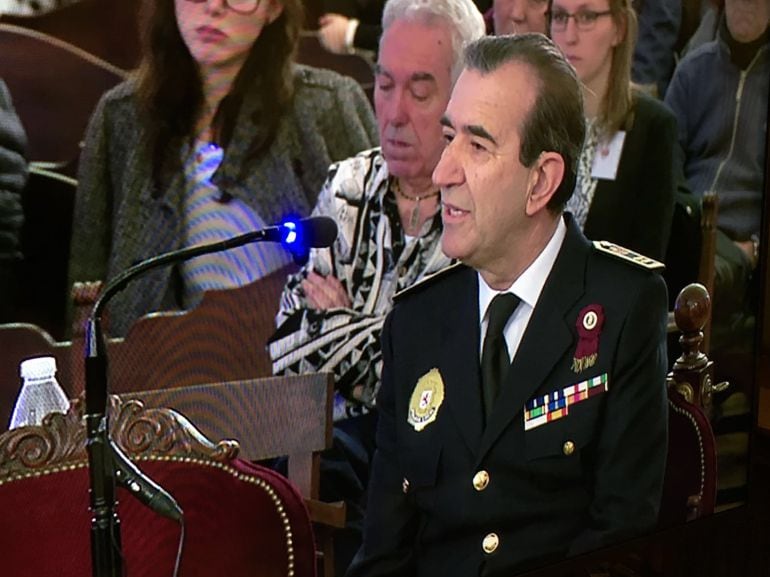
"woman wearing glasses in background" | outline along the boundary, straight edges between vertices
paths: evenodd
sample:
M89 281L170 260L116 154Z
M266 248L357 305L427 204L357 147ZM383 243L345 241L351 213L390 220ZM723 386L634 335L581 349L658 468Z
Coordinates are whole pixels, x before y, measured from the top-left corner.
M104 95L91 120L80 165L69 276L71 281L108 280L132 264L165 251L217 240L272 224L288 216L308 216L331 163L353 155L376 144L376 127L370 107L360 87L354 81L331 72L295 65L293 59L303 16L301 0L150 0L146 2L142 62L135 76ZM205 290L244 285L281 267L290 261L280 248L264 243L196 259L172 269L162 269L143 278L114 300L110 308L111 334L121 336L138 317L151 311L188 308L198 303Z
M586 142L579 162L577 187L567 206L590 239L611 241L658 260L664 260L670 230L677 182L674 162L677 132L674 115L658 101L642 93L631 83L630 72L637 30L637 19L629 0L553 0L550 9L550 34L574 67L583 85L584 108L588 123Z

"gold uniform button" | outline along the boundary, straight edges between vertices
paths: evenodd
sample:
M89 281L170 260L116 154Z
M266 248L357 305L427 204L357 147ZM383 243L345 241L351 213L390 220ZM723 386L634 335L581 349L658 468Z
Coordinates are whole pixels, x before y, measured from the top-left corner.
M496 533L488 533L484 538L482 543L482 547L485 553L490 554L494 552L498 548L499 544L499 539Z
M563 444L563 454L567 456L569 456L573 454L575 449L575 447L574 443L570 439Z
M474 488L478 491L483 491L488 486L490 479L488 472L484 470L480 470L474 475L473 480L473 484Z
M409 482L407 478L404 478L402 482L402 490L404 494L408 493L409 487Z

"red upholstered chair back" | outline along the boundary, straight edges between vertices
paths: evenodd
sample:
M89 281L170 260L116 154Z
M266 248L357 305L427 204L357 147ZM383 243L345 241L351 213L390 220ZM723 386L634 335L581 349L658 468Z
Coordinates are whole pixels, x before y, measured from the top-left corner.
M659 518L659 526L666 527L681 523L713 513L716 496L717 467L715 438L709 421L704 412L697 406L685 400L676 390L670 389L668 397L669 411L669 445L663 494Z
M315 576L314 544L310 522L301 497L289 481L274 472L236 458L237 444L231 441L213 445L191 429L183 417L166 409L145 409L135 400L119 406L111 425L114 439L143 471L171 493L185 512L185 532L179 576ZM83 448L84 430L78 417L79 404L66 416L55 415L40 427L25 427L0 435L0 510L4 511L0 534L3 576L79 577L91 574L88 469ZM151 512L120 488L118 494L125 576L172 576L180 537L180 525Z
M714 385L713 364L702 351L704 336L703 329L710 314L710 297L706 288L698 284L691 284L681 290L676 300L676 325L682 333L680 340L682 352L668 377L669 434L667 464L659 518L659 524L663 527L685 522L713 512L716 498L717 472L716 442L709 418L712 406L711 400L714 391L725 385Z

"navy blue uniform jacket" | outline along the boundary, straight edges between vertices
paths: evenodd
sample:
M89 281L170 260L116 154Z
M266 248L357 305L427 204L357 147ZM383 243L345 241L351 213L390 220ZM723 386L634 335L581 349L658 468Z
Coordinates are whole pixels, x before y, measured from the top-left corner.
M480 388L478 278L475 270L460 265L401 297L386 321L383 337L384 377L378 399L379 421L363 544L348 576L440 576L505 575L537 563L589 550L651 529L656 522L665 464L667 440L666 366L665 333L667 300L664 282L657 273L594 248L568 217L567 235L537 303L488 423L484 426ZM567 415L525 431L523 410L528 401L605 374L608 390L570 406ZM408 420L409 403L419 379L437 368L445 395L432 420L419 432ZM576 372L573 364L579 340L577 326L587 305L601 305L605 319L599 338L595 365ZM489 483L480 491L473 481L479 471L486 471ZM491 543L489 534L495 533L497 546L491 554L482 547Z

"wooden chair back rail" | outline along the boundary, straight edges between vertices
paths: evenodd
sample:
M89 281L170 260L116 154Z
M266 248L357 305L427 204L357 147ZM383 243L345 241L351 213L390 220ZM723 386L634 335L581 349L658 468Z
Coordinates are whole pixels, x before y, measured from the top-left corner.
M716 244L718 205L718 199L715 192L708 192L703 196L701 207L701 249L698 279L698 283L704 286L709 296L714 294ZM711 315L709 315L703 327L704 338L701 347L702 351L708 355L710 348Z
M110 366L110 391L119 394L132 391L184 387L200 384L244 380L272 375L272 365L265 345L273 332L279 299L288 275L298 267L290 265L252 283L235 289L208 291L197 307L189 311L152 313L137 320L124 338L108 339L108 354ZM83 327L98 294L98 286L87 283L73 288L73 298L75 305L72 352L76 363L83 363ZM83 391L82 371L71 384L70 391L76 395ZM109 304L103 323L109 332Z
M169 407L189 418L209 438L237 438L240 445L240 456L251 461L260 461L288 455L289 476L306 498L318 499L318 470L312 457L332 445L332 409L333 377L328 372L300 376L264 378L150 391L137 391L119 395L123 399L140 399L147 407Z
M697 282L705 288L708 295L714 295L714 290L716 244L716 235L717 231L716 222L718 210L718 199L715 192L707 192L701 200L700 243L700 252L698 262ZM710 341L711 316L709 314L705 319L702 327L703 337L700 347L703 353L708 354ZM679 329L674 318L674 311L669 312L667 329L669 334L677 333Z
M44 14L29 16L23 16L7 14L0 15L0 22L11 24L54 37L76 46L117 67L127 70L137 66L140 52L138 15L139 17L140 0L123 0L116 2L109 0L79 0L69 5Z
M703 285L695 283L684 288L677 298L674 312L678 329L681 334L679 341L682 351L680 357L675 361L670 376L672 385L688 403L692 403L701 409L709 420L713 417L713 394L727 389L729 383L714 383L714 364L703 351L704 331L711 313L711 300L709 294Z
M301 35L298 49L297 62L315 67L329 69L352 78L357 81L364 91L370 102L373 102L374 80L373 63L369 57L358 53L346 55L332 54L320 45L316 30L304 30Z
M125 78L125 71L102 60L73 45L43 33L10 24L0 23L0 75L8 86L14 100L15 108L26 130L29 141L28 158L32 161L43 161L60 166L74 176L74 166L79 154L79 146L89 119L98 100L104 92Z
M713 384L714 365L702 351L703 329L711 309L709 294L701 284L691 284L684 288L677 297L675 305L675 316L677 325L682 334L680 341L682 351L667 379L669 414L669 441L666 470L659 522L661 526L669 526L712 513L715 507L717 478L716 442L710 422L712 411L712 394L718 387Z

